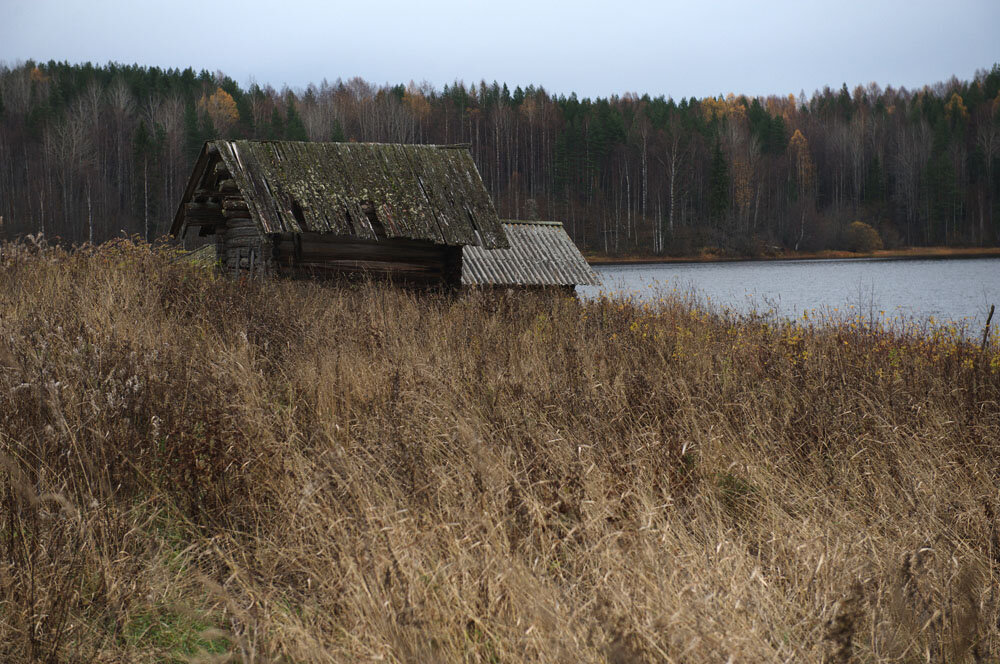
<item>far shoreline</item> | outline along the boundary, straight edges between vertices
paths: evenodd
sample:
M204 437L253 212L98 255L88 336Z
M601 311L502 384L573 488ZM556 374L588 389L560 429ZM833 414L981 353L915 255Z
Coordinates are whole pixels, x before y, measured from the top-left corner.
M771 255L759 256L728 256L711 253L683 256L631 255L616 256L585 254L586 259L590 265L599 266L687 263L757 262L805 260L856 259L930 259L989 258L1000 257L1000 247L911 247L903 249L881 250L870 252L854 252L838 250L827 250L816 252L801 252L787 251Z

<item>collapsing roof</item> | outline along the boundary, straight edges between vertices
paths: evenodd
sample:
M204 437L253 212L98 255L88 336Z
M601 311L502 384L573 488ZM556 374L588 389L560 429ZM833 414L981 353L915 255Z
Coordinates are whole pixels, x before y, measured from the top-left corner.
M364 143L315 143L284 141L214 140L204 145L170 232L179 237L187 226L201 226L198 214L202 207L220 205L211 197L215 192L238 189L261 233L318 233L372 240L403 238L450 246L475 245L491 249L508 247L496 210L466 146L403 145Z
M523 221L505 221L503 225L510 247L503 249L486 249L482 247L466 246L462 252L462 284L470 286L554 286L599 285L599 280L559 222Z

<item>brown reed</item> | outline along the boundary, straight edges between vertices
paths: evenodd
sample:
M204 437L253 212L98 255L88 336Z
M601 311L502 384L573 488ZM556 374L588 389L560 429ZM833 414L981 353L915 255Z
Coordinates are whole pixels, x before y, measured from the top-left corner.
M996 346L845 322L809 324L710 313L671 295L652 305L516 293L417 294L382 285L233 281L178 260L170 250L125 242L70 252L25 242L0 247L0 661L481 662L986 662L1000 659L998 511L1000 507L1000 367Z

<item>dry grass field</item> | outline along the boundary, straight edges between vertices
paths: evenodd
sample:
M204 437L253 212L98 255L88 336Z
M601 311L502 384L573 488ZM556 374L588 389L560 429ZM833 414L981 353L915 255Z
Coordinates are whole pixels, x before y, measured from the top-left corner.
M1000 344L966 343L946 331L872 328L859 321L791 322L713 314L675 296L649 306L522 294L419 295L379 285L236 282L148 247L125 242L71 253L26 243L0 247L0 662L838 662L997 662L1000 656Z

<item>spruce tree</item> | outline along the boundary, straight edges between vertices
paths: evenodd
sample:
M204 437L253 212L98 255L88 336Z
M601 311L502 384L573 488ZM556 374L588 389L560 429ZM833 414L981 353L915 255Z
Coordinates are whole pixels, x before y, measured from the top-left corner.
M728 164L722 152L720 144L717 140L714 146L710 169L709 192L710 199L709 204L711 217L715 219L721 219L728 213L730 205L729 196L730 186Z
M330 142L344 142L346 139L340 122L338 119L334 118L332 122L330 137Z
M264 132L265 139L273 140L283 140L285 131L284 119L276 105L272 110L270 121Z
M884 200L884 180L883 169L879 158L876 154L870 163L864 185L863 201L868 204L881 204Z
M184 131L185 151L191 161L195 160L201 151L204 141L199 123L198 117L194 102L189 99L185 106L183 125Z
M206 142L219 138L217 131L210 116L206 113L201 117L200 128L200 142L202 145Z
M286 105L287 109L284 136L287 140L302 141L308 141L309 137L304 125L296 109L296 102L293 95L289 93L286 98Z

